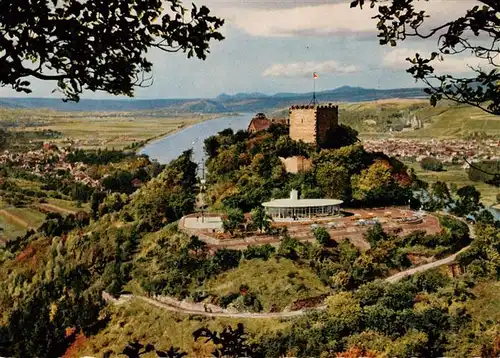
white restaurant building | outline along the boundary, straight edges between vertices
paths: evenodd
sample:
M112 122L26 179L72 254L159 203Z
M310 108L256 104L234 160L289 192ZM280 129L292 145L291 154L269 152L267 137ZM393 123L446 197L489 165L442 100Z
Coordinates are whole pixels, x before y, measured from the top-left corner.
M316 218L337 216L340 211L340 205L344 202L336 199L298 199L298 194L296 190L292 190L290 194L290 198L284 199L278 199L262 203L265 208L267 213L276 221L285 220L297 220L312 219Z

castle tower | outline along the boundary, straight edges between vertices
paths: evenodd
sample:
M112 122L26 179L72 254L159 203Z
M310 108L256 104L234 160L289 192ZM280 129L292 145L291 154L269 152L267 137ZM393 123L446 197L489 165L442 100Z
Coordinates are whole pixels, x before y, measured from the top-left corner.
M310 143L321 147L325 143L329 130L337 126L338 126L338 106L330 104L327 105L292 106L289 111L290 138L296 141L300 141L301 140L306 143Z

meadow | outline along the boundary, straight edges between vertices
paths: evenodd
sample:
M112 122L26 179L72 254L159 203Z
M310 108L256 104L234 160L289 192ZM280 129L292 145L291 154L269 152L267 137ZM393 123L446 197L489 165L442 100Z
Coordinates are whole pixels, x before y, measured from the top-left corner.
M315 297L328 293L329 289L321 282L317 276L310 268L296 263L288 259L279 259L272 258L266 261L258 259L244 261L236 268L228 271L209 280L200 290L204 290L208 293L220 297L239 292L240 285L247 285L250 293L255 294L262 304L264 312L268 312L272 310L282 310L297 300Z
M427 100L411 99L392 99L368 102L340 104L339 109L339 121L352 127L359 131L361 136L368 137L385 137L390 136L421 139L440 138L464 138L479 133L489 136L500 137L500 117L488 114L477 108L445 101L440 103L436 107L432 107ZM402 130L406 121L414 116L423 122L424 127L417 130Z
M0 109L0 125L6 127L15 132L38 132L49 130L62 133L58 136L47 140L54 144L64 146L72 144L77 147L85 149L108 148L123 149L134 144L143 144L149 141L172 133L176 131L204 120L212 119L216 115L182 114L178 115L158 113L136 112L106 112L102 113L82 112L58 112L50 110L24 110Z

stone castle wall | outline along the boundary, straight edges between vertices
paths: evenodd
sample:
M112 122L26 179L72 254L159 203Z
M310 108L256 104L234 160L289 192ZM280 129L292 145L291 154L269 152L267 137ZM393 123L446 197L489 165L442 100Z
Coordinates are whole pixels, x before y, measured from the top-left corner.
M326 140L329 130L334 127L338 126L338 106L320 106L316 109L317 127L317 144L321 147Z
M296 141L302 140L303 142L321 146L324 142L328 133L328 130L338 125L338 106L327 105L329 106L292 106L289 111L290 131L290 138Z
M301 172L305 172L311 170L312 166L312 160L306 158L302 156L294 156L292 157L285 158L279 157L279 158L284 166L287 173L292 173L296 174Z
M306 143L316 144L316 110L314 106L297 106L291 108L289 113L290 131L290 138L296 141L302 140Z

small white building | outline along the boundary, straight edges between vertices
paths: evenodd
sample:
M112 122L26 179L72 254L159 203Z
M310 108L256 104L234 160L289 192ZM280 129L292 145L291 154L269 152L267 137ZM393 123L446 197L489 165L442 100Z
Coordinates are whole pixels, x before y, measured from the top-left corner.
M273 200L262 204L265 208L267 213L274 219L311 219L321 217L329 217L338 215L340 210L340 206L343 202L342 200L332 199L298 199L298 194L296 190L292 190L290 194L290 198Z

